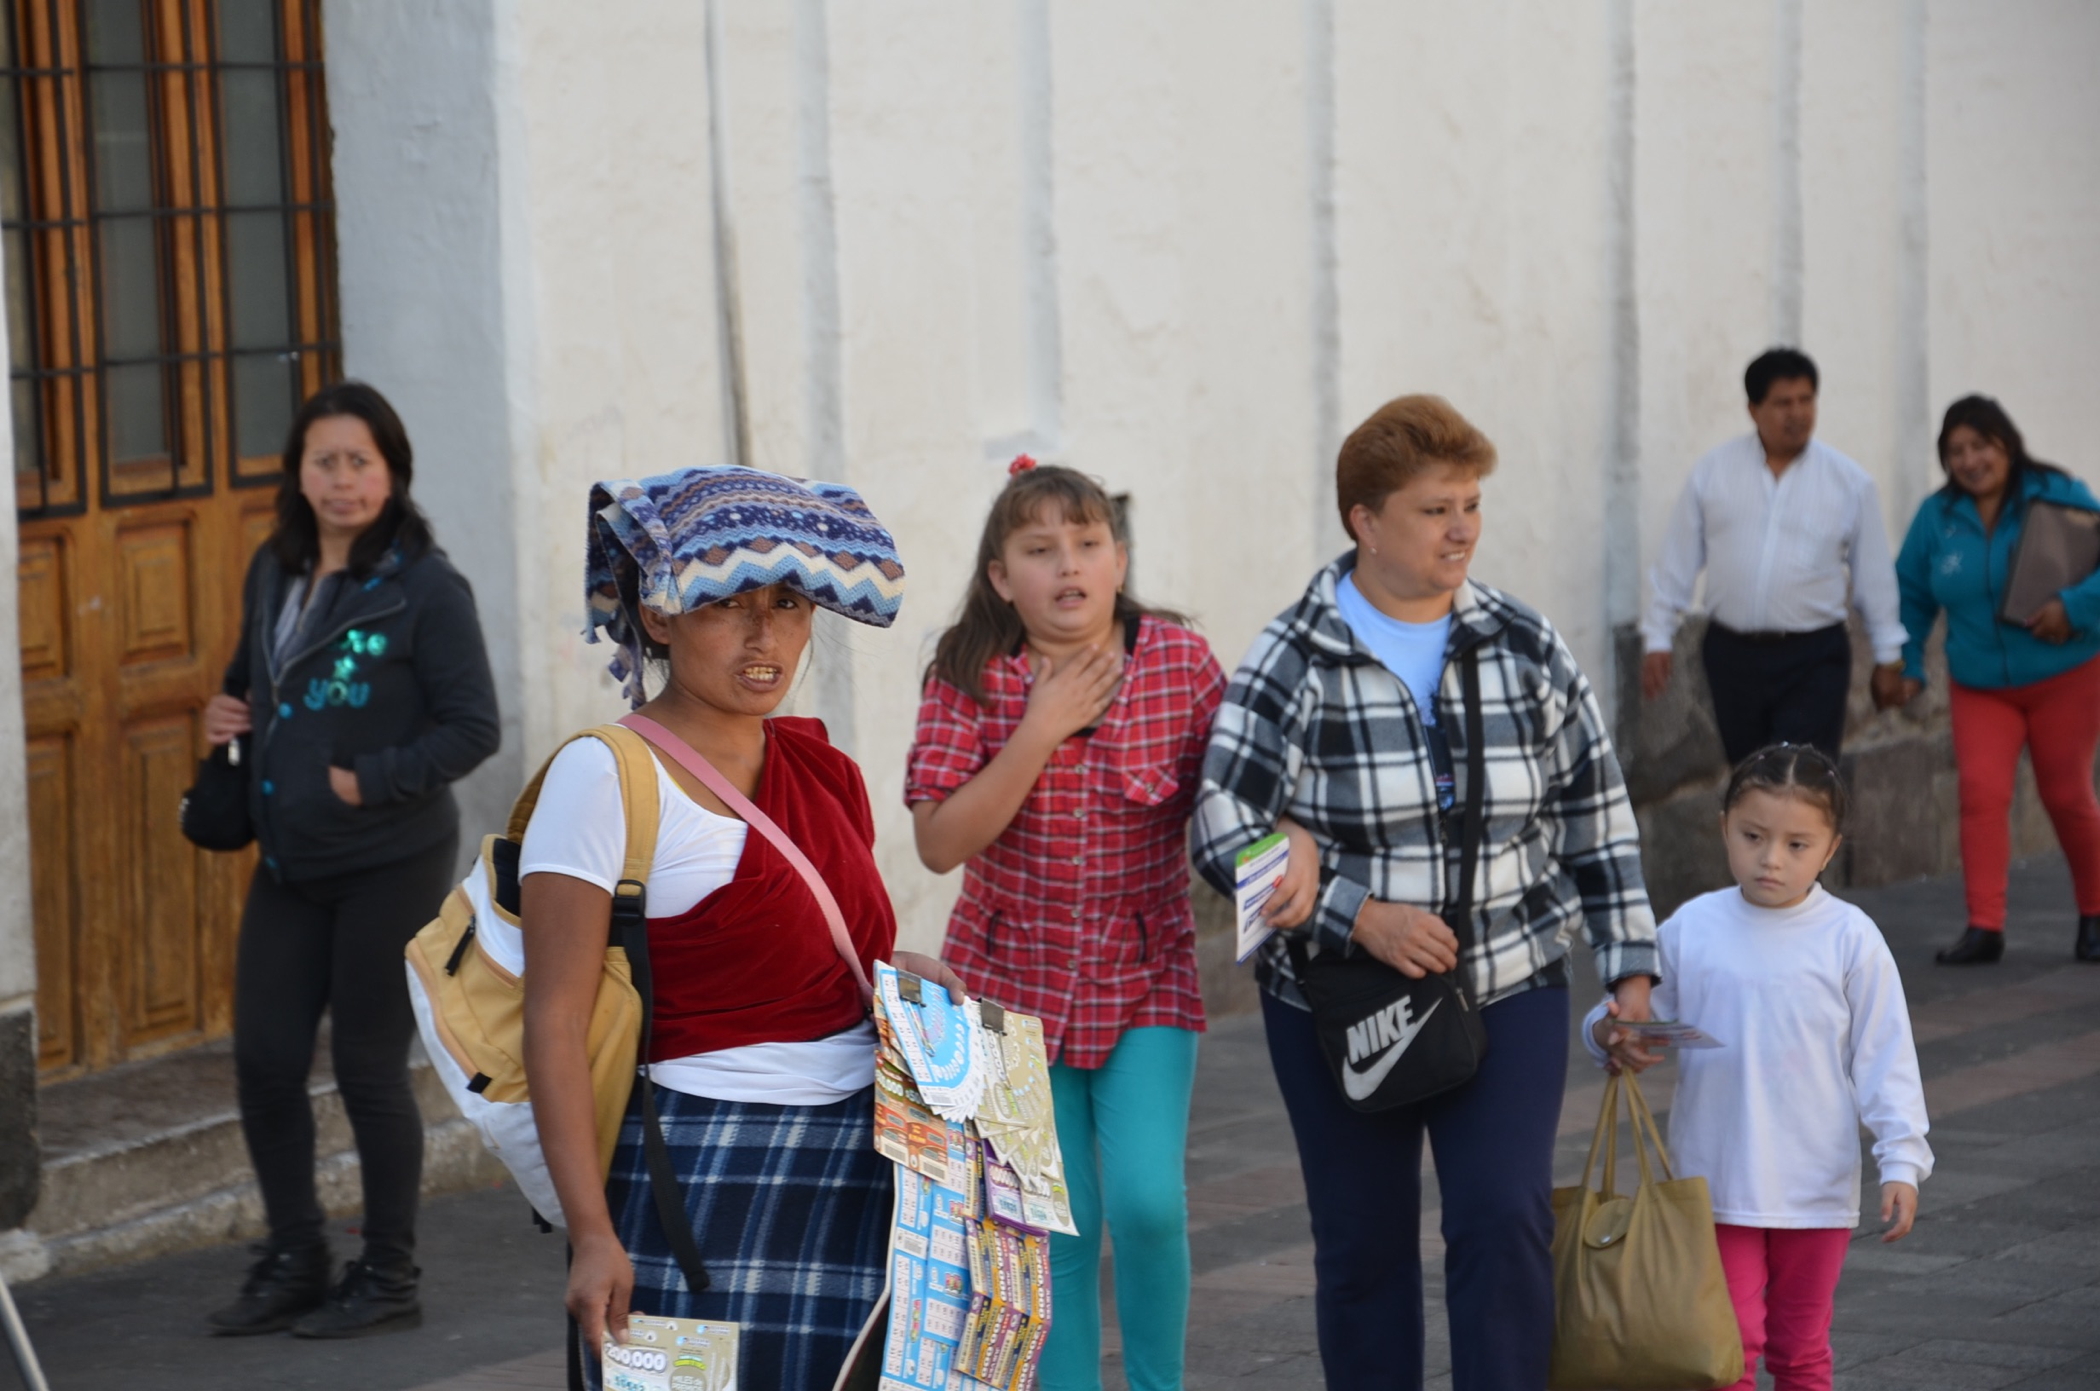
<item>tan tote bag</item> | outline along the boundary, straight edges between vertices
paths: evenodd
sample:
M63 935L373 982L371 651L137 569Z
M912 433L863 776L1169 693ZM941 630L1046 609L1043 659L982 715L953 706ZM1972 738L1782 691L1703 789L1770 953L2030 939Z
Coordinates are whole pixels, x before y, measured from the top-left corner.
M1557 1317L1547 1383L1551 1391L1709 1391L1736 1383L1744 1373L1740 1335L1721 1264L1707 1183L1703 1177L1674 1178L1650 1111L1633 1076L1610 1077L1580 1185L1553 1191L1555 1230L1552 1246ZM1624 1092L1641 1181L1630 1197L1615 1192L1618 1102ZM1604 1152L1603 1188L1593 1192L1588 1185L1601 1147ZM1650 1147L1661 1178L1650 1168Z

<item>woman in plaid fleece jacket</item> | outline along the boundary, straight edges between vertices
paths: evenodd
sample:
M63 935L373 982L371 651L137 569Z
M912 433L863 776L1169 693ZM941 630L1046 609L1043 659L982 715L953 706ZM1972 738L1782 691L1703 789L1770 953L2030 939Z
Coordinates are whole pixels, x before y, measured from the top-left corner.
M1338 467L1339 507L1358 548L1332 563L1257 639L1232 681L1208 748L1196 818L1196 862L1210 883L1230 894L1239 851L1279 828L1292 836L1291 868L1269 912L1272 926L1302 931L1314 952L1367 952L1412 977L1460 968L1489 1039L1480 1070L1463 1086L1418 1104L1367 1114L1348 1108L1322 1055L1280 932L1266 943L1257 966L1272 1060L1297 1136L1315 1237L1317 1324L1329 1386L1420 1387L1423 1355L1419 1166L1425 1130L1438 1161L1455 1391L1542 1388L1552 1332L1550 1167L1568 1058L1567 940L1580 925L1627 1018L1644 1018L1656 954L1633 813L1590 685L1551 625L1533 610L1466 577L1479 529L1480 480L1495 464L1494 447L1442 399L1416 395L1383 406L1343 444ZM1487 785L1471 942L1462 947L1438 913L1455 898L1459 874L1452 808L1465 805L1463 698L1455 658L1478 649Z

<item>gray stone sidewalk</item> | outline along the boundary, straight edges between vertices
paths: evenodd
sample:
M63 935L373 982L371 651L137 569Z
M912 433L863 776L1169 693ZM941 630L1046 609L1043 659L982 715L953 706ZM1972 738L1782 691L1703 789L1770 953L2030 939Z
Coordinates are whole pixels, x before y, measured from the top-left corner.
M1911 1239L1890 1247L1864 1231L1855 1241L1838 1302L1839 1387L1855 1391L2010 1387L2046 1391L2100 1386L2100 969L2070 962L2072 910L2064 867L2052 857L2017 869L2006 961L1969 972L1933 967L1930 954L1962 926L1959 881L1941 880L1848 894L1876 917L1898 955L1918 1032L1940 1168L1923 1189L1921 1219ZM55 1388L93 1388L117 1380L175 1391L227 1387L356 1387L382 1391L552 1391L560 1386L561 1243L530 1228L516 1195L498 1189L430 1203L422 1230L428 1319L418 1331L346 1345L204 1338L197 1319L236 1287L246 1255L226 1247L18 1290ZM1318 1387L1322 1384L1313 1331L1311 1250L1295 1150L1269 1070L1257 1016L1219 1020L1204 1045L1188 1159L1195 1283L1187 1386ZM1563 1183L1577 1176L1601 1091L1585 1057L1572 1058L1557 1161ZM1440 1307L1430 1308L1432 1386L1449 1385ZM1425 1215L1423 1248L1432 1293L1441 1256L1433 1211ZM1645 1085L1658 1108L1668 1101L1666 1068ZM1112 1350L1107 1385L1123 1385Z
M1856 1236L1838 1298L1834 1335L1840 1391L2021 1387L2033 1391L2100 1387L2100 967L2071 961L2073 910L2063 862L2053 856L2016 869L2006 959L1995 967L1952 970L1933 965L1932 950L1955 937L1964 921L1959 881L1951 878L1846 894L1877 919L1899 962L1918 1035L1938 1168L1922 1189L1920 1222L1908 1240L1885 1246L1871 1228ZM1207 1039L1190 1154L1196 1276L1187 1386L1321 1387L1312 1313L1312 1275L1302 1188L1281 1103L1268 1074L1258 1021L1233 1019ZM1595 1122L1600 1088L1586 1055L1572 1057L1556 1165L1558 1182L1576 1182ZM1448 1346L1439 1305L1429 1309L1431 1387L1449 1387ZM1442 1250L1433 1213L1424 1214L1426 1283L1437 1291ZM1656 1108L1665 1108L1673 1082L1667 1065L1643 1082ZM1577 1000L1594 999L1594 979L1577 984Z

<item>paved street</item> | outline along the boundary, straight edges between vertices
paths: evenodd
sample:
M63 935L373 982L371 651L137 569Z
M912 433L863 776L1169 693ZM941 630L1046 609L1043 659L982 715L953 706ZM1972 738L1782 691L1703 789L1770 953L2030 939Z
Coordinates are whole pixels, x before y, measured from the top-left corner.
M1923 1189L1921 1221L1910 1240L1887 1248L1865 1232L1855 1242L1839 1298L1836 1340L1842 1389L1995 1388L2054 1391L2100 1386L2100 968L2073 965L2068 877L2053 857L2017 871L2007 959L1995 968L1958 972L1932 966L1930 952L1962 926L1958 881L1941 880L1853 894L1886 931L1903 971L1920 1042L1940 1169ZM428 1318L421 1331L349 1345L202 1338L196 1318L236 1286L244 1253L227 1247L18 1291L56 1388L102 1386L117 1376L175 1391L212 1387L361 1387L381 1391L548 1391L561 1385L558 1309L561 1246L531 1230L514 1195L496 1190L431 1203L424 1234ZM1196 1279L1188 1386L1320 1387L1311 1305L1312 1275L1302 1185L1255 1016L1221 1020L1205 1043L1189 1157ZM1582 1057L1571 1066L1558 1164L1564 1182L1578 1174L1599 1099L1596 1074ZM1432 1386L1449 1385L1440 1307L1430 1310ZM1433 1290L1440 1250L1431 1213L1423 1246ZM1646 1086L1659 1109L1670 1093L1666 1069Z

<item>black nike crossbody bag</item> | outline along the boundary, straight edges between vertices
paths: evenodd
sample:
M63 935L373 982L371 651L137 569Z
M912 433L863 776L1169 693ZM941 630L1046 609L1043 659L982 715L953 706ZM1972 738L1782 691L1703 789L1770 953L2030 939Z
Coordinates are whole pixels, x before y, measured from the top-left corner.
M1378 1112L1421 1101L1462 1086L1475 1075L1488 1041L1464 977L1463 959L1473 935L1473 895L1483 830L1486 771L1477 648L1469 648L1461 657L1467 768L1460 836L1461 858L1457 902L1442 915L1458 939L1460 965L1450 972L1414 979L1352 946L1346 954L1308 954L1302 931L1289 934L1286 944L1299 987L1308 1002L1319 1041L1348 1105L1361 1112Z

